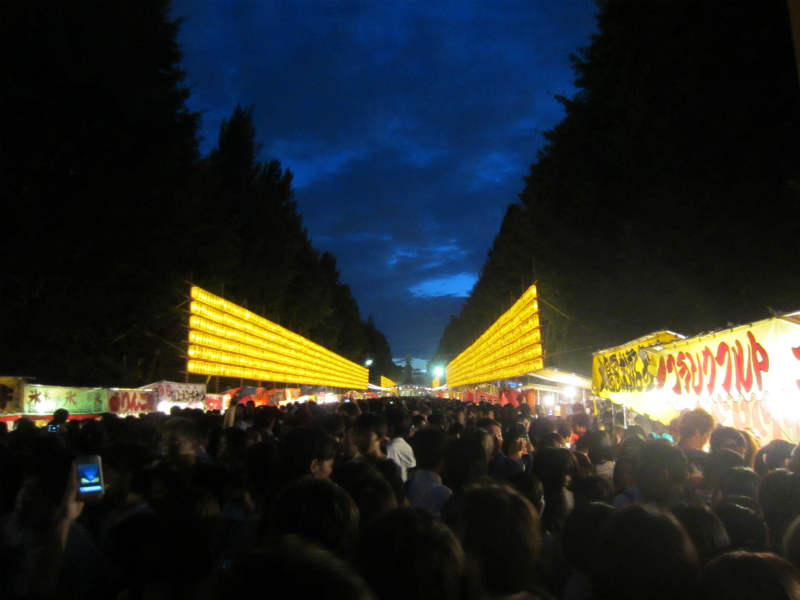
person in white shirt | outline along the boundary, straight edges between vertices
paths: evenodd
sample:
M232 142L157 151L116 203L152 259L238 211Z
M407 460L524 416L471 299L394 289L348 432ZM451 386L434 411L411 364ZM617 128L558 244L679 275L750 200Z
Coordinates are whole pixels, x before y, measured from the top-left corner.
M406 411L400 408L389 409L386 414L387 430L387 436L390 440L386 445L386 456L391 459L400 466L401 472L401 478L405 482L407 478L407 470L416 466L415 456L412 447L406 442L405 438L409 436L411 425L411 421L409 416Z

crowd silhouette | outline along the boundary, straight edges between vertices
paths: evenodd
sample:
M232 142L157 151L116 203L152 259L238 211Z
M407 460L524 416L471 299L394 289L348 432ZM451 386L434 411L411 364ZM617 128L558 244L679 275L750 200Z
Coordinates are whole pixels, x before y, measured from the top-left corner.
M24 417L0 428L0 598L144 600L300 599L453 600L493 599L634 600L800 600L800 447L776 439L763 446L752 432L717 426L704 409L687 410L667 428L641 417L627 427L610 411L593 414L577 403L566 418L553 418L529 407L431 398L386 398L322 405L310 402L273 407L234 402L225 414L188 409L123 418L107 413L96 419L69 419L61 412L43 429ZM80 455L101 456L106 490L100 501L82 501L73 460Z

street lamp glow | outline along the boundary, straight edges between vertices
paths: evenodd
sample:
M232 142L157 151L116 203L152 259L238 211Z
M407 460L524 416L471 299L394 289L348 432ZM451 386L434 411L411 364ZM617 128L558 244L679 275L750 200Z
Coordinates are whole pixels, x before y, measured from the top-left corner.
M441 377L444 373L444 369L440 366L436 366L433 371L436 378Z
M368 367L372 365L373 361L372 359L367 359L365 363L365 366Z

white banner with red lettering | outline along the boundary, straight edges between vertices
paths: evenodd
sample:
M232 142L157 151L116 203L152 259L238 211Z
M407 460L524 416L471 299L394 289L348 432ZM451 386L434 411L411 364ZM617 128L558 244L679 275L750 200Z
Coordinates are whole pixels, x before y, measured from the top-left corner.
M648 370L653 378L648 390L639 393L636 410L666 423L684 410L701 406L713 414L718 423L740 429L749 429L765 443L772 439L782 439L795 443L800 442L800 325L795 318L774 318L751 325L688 339L658 344L645 348L648 358Z

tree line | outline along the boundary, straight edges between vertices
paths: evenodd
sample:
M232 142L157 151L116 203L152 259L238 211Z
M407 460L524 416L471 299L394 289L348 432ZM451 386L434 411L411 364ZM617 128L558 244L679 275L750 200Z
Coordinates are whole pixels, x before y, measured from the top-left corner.
M571 98L561 97L566 117L545 135L546 143L529 170L519 200L510 205L472 293L446 326L434 361L447 361L465 349L534 281L539 289L546 365L588 373L593 351L611 347L664 328L689 335L768 318L776 312L800 310L800 90L787 6L784 0L708 2L685 0L598 0L597 31L588 45L572 56L578 92Z
M176 37L181 23L169 17L169 1L75 0L70 2L5 0L0 5L0 130L3 255L0 271L0 369L4 375L28 375L43 383L94 386L136 386L162 379L184 380L189 281L306 337L357 363L372 357L374 375L397 376L387 339L361 312L349 286L341 281L334 254L315 250L294 200L291 172L277 160L261 161L251 107L237 106L221 127L217 145L206 157L198 154L199 115L186 109L187 89Z

